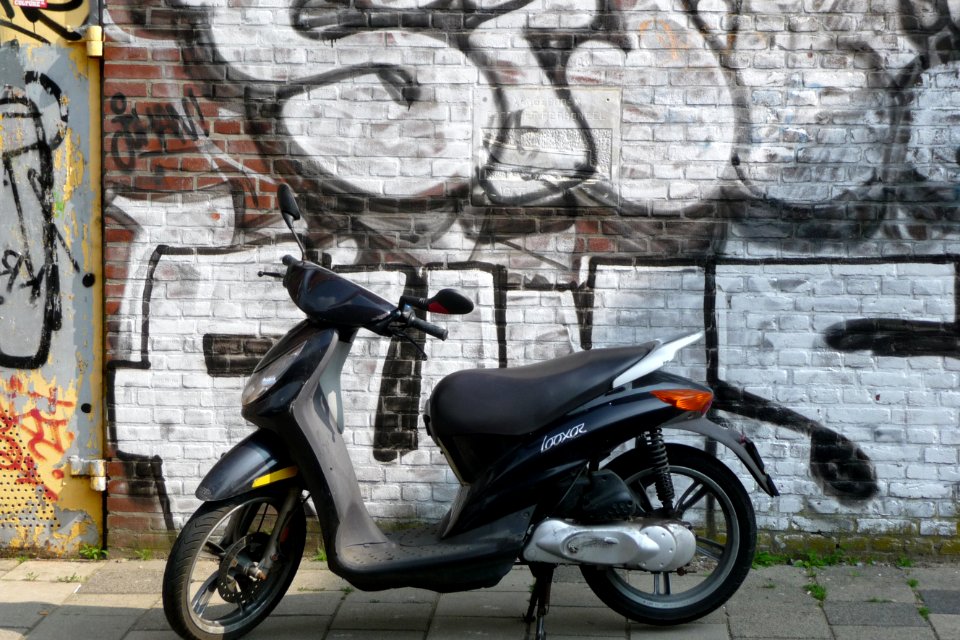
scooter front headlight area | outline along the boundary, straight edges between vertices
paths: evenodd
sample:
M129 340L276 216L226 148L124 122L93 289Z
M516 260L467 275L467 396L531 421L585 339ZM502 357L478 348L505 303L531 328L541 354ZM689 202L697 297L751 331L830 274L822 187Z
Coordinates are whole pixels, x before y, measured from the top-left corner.
M274 386L296 360L307 342L300 342L291 350L278 357L262 369L253 373L248 380L241 395L241 401L244 406L259 399Z

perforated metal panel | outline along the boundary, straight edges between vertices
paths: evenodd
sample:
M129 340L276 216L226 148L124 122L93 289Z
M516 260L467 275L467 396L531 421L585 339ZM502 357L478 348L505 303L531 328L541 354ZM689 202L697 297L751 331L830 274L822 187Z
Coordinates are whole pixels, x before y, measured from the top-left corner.
M56 519L56 512L53 502L38 499L37 491L29 485L19 484L12 474L3 474L0 478L0 529L12 530L14 534L24 528L44 528Z

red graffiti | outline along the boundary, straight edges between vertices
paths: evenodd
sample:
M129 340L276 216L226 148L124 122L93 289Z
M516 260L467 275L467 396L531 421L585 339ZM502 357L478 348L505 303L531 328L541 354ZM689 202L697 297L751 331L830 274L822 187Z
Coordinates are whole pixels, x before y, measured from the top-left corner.
M13 471L17 473L16 483L39 487L47 500L56 500L59 495L43 482L37 462L46 461L49 454L64 454L72 438L67 431L69 420L62 410L68 410L76 406L74 402L59 399L56 388L51 388L48 394L27 391L22 380L14 376L7 381L5 397L11 402L3 404L0 419L0 470ZM23 411L18 413L15 401L19 396L29 400ZM64 472L57 470L52 475L62 478ZM22 443L26 440L26 452Z
M52 501L58 499L58 494L47 486L43 481L39 473L35 460L28 455L24 454L17 440L7 435L0 435L0 470L9 470L18 472L18 476L15 480L15 484L24 484L39 487L43 492L45 498Z
M54 418L46 415L38 409L34 408L22 417L23 420L20 425L22 431L30 436L27 446L35 458L45 461L46 457L39 452L38 446L42 445L51 449L56 453L63 454L66 450L63 441L63 430L67 427L69 420ZM31 421L34 426L31 430L26 419Z

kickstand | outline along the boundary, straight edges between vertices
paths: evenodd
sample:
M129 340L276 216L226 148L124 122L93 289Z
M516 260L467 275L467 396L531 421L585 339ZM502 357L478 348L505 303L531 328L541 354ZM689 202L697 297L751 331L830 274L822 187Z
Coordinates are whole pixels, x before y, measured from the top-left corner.
M535 640L546 640L545 625L545 617L549 610L549 602L555 566L550 564L542 564L538 563L529 565L535 581L529 605L524 621L528 624L536 622Z

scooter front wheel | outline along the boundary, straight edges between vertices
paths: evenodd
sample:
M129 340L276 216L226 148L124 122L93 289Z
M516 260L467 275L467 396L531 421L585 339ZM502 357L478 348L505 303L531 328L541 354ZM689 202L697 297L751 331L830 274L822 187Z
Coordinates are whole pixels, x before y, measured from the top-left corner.
M757 534L754 511L748 495L739 479L724 465L711 455L689 446L668 443L667 452L675 494L673 517L687 523L696 535L696 555L689 565L676 572L650 572L581 565L581 571L593 592L611 609L637 622L655 625L674 625L697 619L713 611L733 595L745 578L752 564ZM617 457L605 467L617 473L634 492L645 516L658 517L660 508L654 484L656 475L638 451L629 451Z
M175 632L190 640L229 640L246 634L263 620L279 602L291 583L301 560L305 544L306 530L304 510L298 500L283 530L278 532L278 555L266 576L257 577L256 571L278 520L288 489L274 489L203 504L185 525L171 550L163 578L163 604L166 617Z

